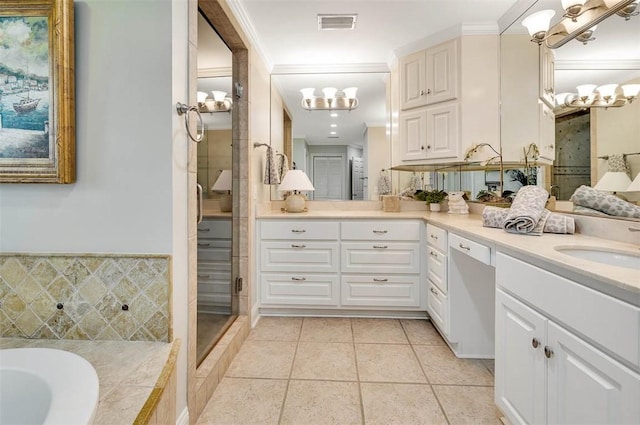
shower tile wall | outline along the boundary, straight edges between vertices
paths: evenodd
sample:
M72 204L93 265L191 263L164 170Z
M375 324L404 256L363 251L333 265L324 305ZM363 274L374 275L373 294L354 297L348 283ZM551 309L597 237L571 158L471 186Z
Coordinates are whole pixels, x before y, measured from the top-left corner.
M170 256L74 255L0 255L0 336L45 339L130 340L170 342L170 313L168 299L170 292Z
M581 185L591 186L590 177L590 113L581 112L561 117L556 119L556 158L553 168L553 185L558 187L558 192L552 192L558 199L568 200L577 188Z

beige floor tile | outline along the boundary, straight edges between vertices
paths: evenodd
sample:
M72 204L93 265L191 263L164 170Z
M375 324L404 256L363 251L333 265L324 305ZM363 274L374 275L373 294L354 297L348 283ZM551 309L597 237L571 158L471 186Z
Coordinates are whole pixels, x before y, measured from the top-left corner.
M433 389L443 408L451 425L467 424L472 425L483 425L485 424L500 425L503 423L499 419L501 415L494 403L494 392L493 387L442 386L434 384Z
M375 343L406 344L408 341L402 328L399 321L394 319L352 319L352 324L355 343Z
M357 373L356 369L354 348L352 343L333 343L311 342L300 342L295 357L292 375L292 379L346 380L353 381L357 381Z
M300 340L302 341L325 342L353 342L353 336L351 328L351 319L347 318L304 318Z
M400 320L401 324L405 331L411 344L442 345L446 345L446 344L442 337L429 320Z
M289 377L293 361L297 343L296 342L276 341L246 341L229 367L225 376L233 377L286 379Z
M384 344L356 344L356 357L360 381L377 382L416 383L427 383L426 379L412 350L410 345Z
M483 359L482 362L492 375L495 375L495 363L494 359Z
M224 378L219 384L196 424L203 425L261 425L278 424L280 411L282 406L287 385L287 380L271 380Z
M361 388L365 421L366 425L427 425L448 424L430 386L422 384L361 383Z
M303 318L277 317L262 317L257 324L255 328L252 329L247 339L251 341L255 340L268 341L297 341L299 337Z
M493 385L494 381L493 377L481 360L471 359L458 359L447 346L414 345L413 347L428 379L430 383L435 384L470 385Z
M357 382L305 381L290 381L282 414L281 425L341 425L362 424L360 399L358 386Z

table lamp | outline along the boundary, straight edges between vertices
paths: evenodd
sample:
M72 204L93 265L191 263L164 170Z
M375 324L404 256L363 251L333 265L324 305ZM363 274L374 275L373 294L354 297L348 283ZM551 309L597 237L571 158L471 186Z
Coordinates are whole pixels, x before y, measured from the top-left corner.
M215 191L225 192L219 199L219 205L222 212L232 212L232 197L231 193L232 187L232 170L222 170L216 181L210 190Z
M617 192L626 192L631 183L631 181L625 172L615 172L607 171L603 176L597 183L593 188L600 191L611 192L614 194L617 194Z
M315 189L304 171L297 169L287 171L277 191L292 191L293 193L288 196L285 201L285 210L288 212L304 212L306 207L306 197L298 192L301 191L314 191Z

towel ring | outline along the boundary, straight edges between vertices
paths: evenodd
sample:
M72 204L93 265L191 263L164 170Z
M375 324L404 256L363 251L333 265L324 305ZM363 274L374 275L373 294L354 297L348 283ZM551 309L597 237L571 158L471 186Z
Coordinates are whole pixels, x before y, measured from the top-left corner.
M190 139L197 143L199 143L203 140L204 136L204 123L202 117L198 108L194 106L189 106L185 104L178 102L176 105L176 109L179 116L184 115L185 127L187 132ZM193 111L197 113L196 114L200 124L200 135L196 130L196 138L192 135L189 129L188 117L188 113Z

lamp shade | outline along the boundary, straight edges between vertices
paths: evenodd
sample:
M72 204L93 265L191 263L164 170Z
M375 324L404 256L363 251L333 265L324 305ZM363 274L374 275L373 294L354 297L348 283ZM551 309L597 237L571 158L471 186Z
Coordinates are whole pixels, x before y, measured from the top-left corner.
M576 88L578 92L578 96L582 98L585 98L591 95L596 88L597 86L593 84L584 84L582 85L578 85Z
M532 14L527 17L522 21L522 25L526 27L529 33L529 35L533 36L540 32L545 32L549 29L551 18L555 15L555 11L550 9L546 9Z
M304 99L313 99L314 97L314 93L315 89L313 88L304 88L300 90Z
M621 87L623 91L624 96L627 97L637 97L640 92L640 84L626 84Z
M205 102L207 98L207 94L206 92L198 91L197 94L197 102L200 103L205 103Z
M324 95L327 99L331 99L335 98L336 92L337 94L337 89L332 87L325 87L327 88L323 88L322 91Z
M609 192L623 192L627 191L631 183L631 181L625 172L606 172L603 176L593 188L597 190Z
M619 86L616 84L605 84L607 85L602 85L598 87L597 86L597 91L600 93L601 97L605 98L614 96L617 88Z
M211 191L232 191L232 170L222 170L216 181L212 187Z
M287 171L284 178L278 188L278 191L313 191L315 190L311 182L307 176L302 170L295 169Z
M638 174L626 190L626 192L640 192L640 173L638 173Z

